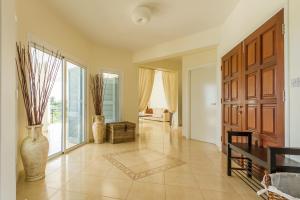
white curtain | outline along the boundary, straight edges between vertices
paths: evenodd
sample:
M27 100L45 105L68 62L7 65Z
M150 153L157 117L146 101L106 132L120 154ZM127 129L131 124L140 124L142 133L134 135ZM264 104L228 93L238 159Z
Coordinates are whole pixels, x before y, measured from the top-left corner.
M178 87L176 73L172 72L165 72L165 70L162 74L163 84L164 90L169 112L174 113L177 111L178 93Z
M153 85L155 73L155 71L150 69L140 68L139 69L139 108L139 112L141 112L145 110L148 104L149 100L151 96Z

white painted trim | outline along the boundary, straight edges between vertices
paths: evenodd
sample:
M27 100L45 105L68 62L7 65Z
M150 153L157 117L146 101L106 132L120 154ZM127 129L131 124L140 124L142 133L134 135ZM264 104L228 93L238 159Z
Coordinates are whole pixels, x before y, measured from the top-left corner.
M16 164L17 158L16 154L17 144L17 98L17 85L15 59L16 45L15 47L16 39L16 33L15 0L1 0L0 10L0 27L1 31L0 46L0 109L0 117L0 200L12 200L16 199Z
M191 131L190 133L191 127L191 119L190 121L191 115L191 102L190 91L191 87L190 83L191 79L191 71L199 68L212 67L216 67L216 63L209 63L207 64L194 66L188 67L183 67L182 77L183 76L184 76L182 80L186 80L185 88L182 88L185 93L184 95L186 96L186 100L185 104L183 104L182 108L183 116L185 116L182 121L183 125L183 131L184 135L187 139L191 139Z
M288 0L285 6L284 7L284 20L285 26L284 45L284 81L285 99L284 109L285 124L284 122L285 128L285 145L286 147L290 147L290 95L290 75L289 68L290 70L289 63L289 0Z

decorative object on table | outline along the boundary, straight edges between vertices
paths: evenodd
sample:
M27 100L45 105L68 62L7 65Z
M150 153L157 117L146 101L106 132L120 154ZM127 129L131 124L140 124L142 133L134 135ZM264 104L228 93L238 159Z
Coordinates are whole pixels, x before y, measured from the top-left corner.
M299 200L300 198L300 193L299 189L300 181L300 174L294 173L281 173L269 174L266 170L262 183L265 189L262 190L258 192L258 195L261 195L265 193L267 194L269 200Z
M122 122L108 123L106 127L106 130L108 141L113 144L118 143L128 142L132 142L135 141L135 130L136 126L135 123L133 123L125 121L126 122Z
M28 134L22 142L20 151L27 181L36 181L45 178L45 169L48 157L49 145L48 139L42 134L42 121L51 91L55 81L58 71L62 64L61 56L58 52L49 54L44 53L44 48L40 50L36 48L31 49L28 44L27 48L17 43L17 47L16 68L17 66L18 77L22 93L27 117L28 122L27 131L28 129Z
M103 74L97 74L93 76L91 74L90 79L90 89L91 91L93 104L95 112L95 116L93 118L93 123L92 128L94 140L94 143L99 144L103 143L105 140L105 126L103 112L103 95L104 87Z
M145 114L153 114L153 109L148 107L148 105L145 111Z
M171 113L167 110L169 109L164 109L163 114L163 121L166 122L170 122L171 121L170 117L171 119Z

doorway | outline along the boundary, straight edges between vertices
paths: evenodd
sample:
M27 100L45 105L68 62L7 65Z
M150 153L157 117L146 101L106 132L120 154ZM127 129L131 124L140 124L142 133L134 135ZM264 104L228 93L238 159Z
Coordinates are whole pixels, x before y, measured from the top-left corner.
M103 73L104 87L104 94L103 109L103 113L105 118L105 122L108 123L112 122L116 122L120 120L120 77L118 74L114 73L105 73L107 72Z
M197 140L210 143L216 143L216 128L215 124L216 118L216 100L217 94L216 77L215 72L217 68L210 66L208 67L203 67L190 70L190 116L191 122L190 126L191 134L191 138Z
M49 99L43 120L43 134L49 139L49 147L48 158L53 157L63 153L85 142L85 94L85 69L79 65L74 63L71 61L66 59L62 59L62 64L59 69ZM35 46L36 47L31 47L33 52L37 55L37 57L45 60L52 59L53 55L44 49L42 50Z

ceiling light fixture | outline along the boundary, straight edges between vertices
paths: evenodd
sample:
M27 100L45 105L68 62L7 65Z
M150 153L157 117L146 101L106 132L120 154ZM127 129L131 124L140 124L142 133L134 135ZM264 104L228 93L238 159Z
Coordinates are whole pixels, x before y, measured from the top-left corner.
M132 12L132 16L131 17L134 23L138 25L142 25L146 24L150 21L151 17L151 9L145 6L140 6L136 7Z

